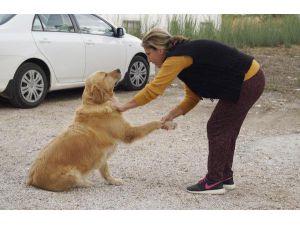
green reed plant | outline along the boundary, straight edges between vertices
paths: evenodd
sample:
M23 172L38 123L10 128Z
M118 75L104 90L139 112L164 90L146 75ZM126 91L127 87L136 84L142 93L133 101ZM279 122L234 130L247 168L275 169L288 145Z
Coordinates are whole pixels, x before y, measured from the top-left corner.
M263 46L270 47L283 45L287 47L300 44L300 19L299 15L222 15L221 25L217 27L209 17L204 21L200 21L193 15L189 14L185 15L181 14L176 14L174 15L167 15L166 19L168 31L173 35L182 35L190 38L191 39L208 39L220 41L236 47L254 47ZM155 27L159 27L162 21L162 17L158 17L154 21L151 15L144 15L140 17L141 27L138 31L131 31L135 36L142 37L145 32Z
M274 46L284 45L287 47L293 44L300 44L300 17L296 15L250 15L243 16L231 15L226 15L222 17L222 23L221 28L217 36L219 40L238 47L244 47L267 46L273 47Z

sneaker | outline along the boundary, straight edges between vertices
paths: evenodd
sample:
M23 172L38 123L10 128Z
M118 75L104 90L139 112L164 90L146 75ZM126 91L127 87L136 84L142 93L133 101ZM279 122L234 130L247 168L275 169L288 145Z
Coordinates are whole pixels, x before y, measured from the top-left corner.
M223 187L227 190L232 190L236 188L235 183L234 185L233 177L232 177L225 179L223 182Z
M187 187L187 191L191 193L208 194L224 194L225 192L225 188L224 190L222 181L216 181L210 180L205 177L204 178L200 180L197 184Z

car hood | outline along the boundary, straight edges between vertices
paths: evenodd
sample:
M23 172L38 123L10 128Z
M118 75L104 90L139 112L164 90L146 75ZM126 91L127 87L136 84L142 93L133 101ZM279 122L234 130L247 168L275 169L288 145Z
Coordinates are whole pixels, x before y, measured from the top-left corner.
M142 40L130 34L127 34L127 33L123 36L130 42L135 43L141 45L142 41Z

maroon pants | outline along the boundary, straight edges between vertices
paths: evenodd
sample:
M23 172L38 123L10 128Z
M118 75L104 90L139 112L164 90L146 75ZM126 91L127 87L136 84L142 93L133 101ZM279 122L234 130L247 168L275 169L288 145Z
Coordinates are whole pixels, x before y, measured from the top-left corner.
M235 148L235 144L241 127L246 116L250 108L251 108L261 95L264 89L265 83L265 79L263 71L259 70L257 74L248 80L244 81L241 90L240 97L237 103L224 100L219 100L207 124L207 133L209 144L208 168L207 179L222 180L233 176L232 166Z

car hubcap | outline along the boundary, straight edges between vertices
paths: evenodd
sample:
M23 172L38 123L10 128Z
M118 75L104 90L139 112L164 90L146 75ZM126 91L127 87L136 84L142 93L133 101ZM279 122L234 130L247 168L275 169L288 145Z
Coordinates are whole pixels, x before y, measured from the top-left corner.
M146 80L147 76L147 69L144 63L140 62L135 62L131 67L129 73L130 80L133 86L134 85L135 87L139 87L143 85Z
M33 103L39 100L44 92L45 87L42 75L37 71L35 70L28 70L23 76L21 82L21 93L23 98L27 101Z

